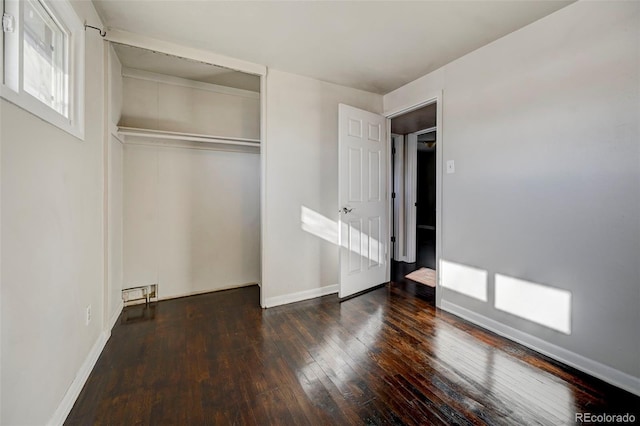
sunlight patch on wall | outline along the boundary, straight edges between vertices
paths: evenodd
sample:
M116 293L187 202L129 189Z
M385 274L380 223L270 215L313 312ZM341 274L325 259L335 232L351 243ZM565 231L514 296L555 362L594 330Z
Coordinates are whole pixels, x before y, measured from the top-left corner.
M301 206L301 215L302 229L305 231L336 245L338 244L338 226L336 222L315 211L304 206Z
M487 300L487 271L445 260L441 260L440 264L441 286L452 290L473 298L486 302Z
M567 334L571 334L571 293L568 291L502 275L496 273L495 280L495 308L539 324Z
M339 226L336 222L313 210L301 205L301 226L304 231L336 245L340 245L345 248L349 249L352 254L356 256L361 256L368 261L368 266L371 267L384 263L386 251L386 246L380 242L378 238L381 232L379 218L376 223L376 218L370 219L367 227L370 233L362 232L364 220L360 218L350 222L351 225L357 221L358 226L349 226L349 224L342 222L342 230L343 240L340 244ZM360 262L350 259L355 263L360 264Z

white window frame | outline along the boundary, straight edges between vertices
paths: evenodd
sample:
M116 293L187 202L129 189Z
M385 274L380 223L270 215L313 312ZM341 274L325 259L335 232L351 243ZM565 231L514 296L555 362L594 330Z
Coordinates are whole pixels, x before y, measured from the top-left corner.
M22 71L23 61L23 0L0 0L1 11L13 17L14 25L14 31L10 33L0 32L0 50L2 54L0 64L0 96L4 99L69 133L84 141L84 56L85 52L84 25L68 0L38 0L60 26L68 33L68 63L69 117L66 117L26 92L23 87L23 75Z

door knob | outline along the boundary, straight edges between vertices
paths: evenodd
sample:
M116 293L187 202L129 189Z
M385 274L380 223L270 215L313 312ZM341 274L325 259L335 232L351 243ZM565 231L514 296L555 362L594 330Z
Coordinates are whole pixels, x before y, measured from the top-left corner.
M352 208L343 207L339 212L346 214L351 212L354 209Z

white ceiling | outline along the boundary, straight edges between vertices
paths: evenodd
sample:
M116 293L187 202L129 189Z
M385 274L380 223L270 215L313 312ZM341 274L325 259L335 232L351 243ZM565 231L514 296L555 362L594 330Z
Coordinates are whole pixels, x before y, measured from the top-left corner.
M387 93L476 49L568 5L572 1L532 1L522 0L500 1L290 1L286 2L262 1L121 0L93 0L106 26L199 48L278 69L381 94Z
M114 44L114 49L123 67L183 78L191 80L248 90L259 92L260 88L260 80L258 76L248 74L213 65L160 53L145 49L118 44Z

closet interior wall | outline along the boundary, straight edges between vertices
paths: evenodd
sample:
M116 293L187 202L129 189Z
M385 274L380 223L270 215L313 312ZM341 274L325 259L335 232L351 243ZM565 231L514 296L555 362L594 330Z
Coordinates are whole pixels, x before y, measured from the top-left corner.
M259 147L237 146L177 139L130 136L120 132L122 143L122 288L159 283L159 298L169 298L254 284L260 281L260 162ZM260 92L227 87L129 68L123 62L121 72L122 100L118 126L161 131L260 140Z

